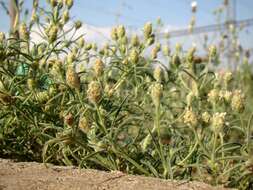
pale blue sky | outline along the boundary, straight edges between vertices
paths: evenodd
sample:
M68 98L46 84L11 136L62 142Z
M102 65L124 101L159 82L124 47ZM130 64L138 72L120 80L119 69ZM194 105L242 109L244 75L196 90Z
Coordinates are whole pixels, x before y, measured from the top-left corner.
M71 11L71 16L76 19L79 19L85 23L99 27L109 27L119 23L136 28L140 28L148 21L154 21L160 16L165 25L172 26L178 28L184 28L188 26L192 14L190 8L191 0L74 0L74 5ZM198 6L198 10L196 14L196 25L199 26L210 24L214 24L216 22L212 11L222 4L223 0L197 0ZM253 0L237 0L236 13L237 19L242 19L253 18ZM8 31L9 22L8 18L2 8L0 10L0 31ZM249 33L249 36L245 37L246 31L241 40L248 44L253 44L253 39L252 34L253 30L253 26L246 29ZM31 8L32 0L25 0L25 7ZM45 5L46 0L40 0L41 4ZM4 2L8 2L8 0L1 0Z
M119 18L118 21L123 24L135 27L139 27L143 25L146 21L154 21L157 17L161 17L164 22L169 25L178 26L187 26L189 22L189 18L191 17L191 13L190 6L191 0L74 0L74 5L71 12L73 17L80 19L84 22L97 26L111 26L116 24L116 15L119 14ZM216 22L212 13L215 8L219 7L224 0L198 0L198 11L196 15L197 19L197 25L211 24ZM237 0L237 6L236 10L238 19L253 18L253 0ZM8 19L6 16L4 11L0 8L0 30L5 30L8 25ZM26 7L30 8L29 4L31 4L32 0L24 0ZM40 1L44 5L46 0L40 0ZM8 2L8 0L1 0L4 2Z

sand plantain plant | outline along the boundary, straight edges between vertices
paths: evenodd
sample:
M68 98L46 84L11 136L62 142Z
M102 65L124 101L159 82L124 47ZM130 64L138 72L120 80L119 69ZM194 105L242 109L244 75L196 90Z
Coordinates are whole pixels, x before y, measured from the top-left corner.
M130 36L122 25L112 28L110 41L102 46L85 41L85 36L78 34L82 25L80 21L71 22L69 11L73 4L72 0L59 1L49 0L49 10L44 10L35 2L30 23L20 23L18 31L19 35L6 37L4 33L0 33L0 126L0 156L13 156L20 159L41 161L67 165L77 165L83 168L91 168L107 170L119 170L133 174L141 174L168 179L184 179L204 181L213 185L221 185L243 189L251 189L253 182L253 164L252 113L249 104L251 95L248 89L252 75L249 68L238 72L217 73L214 68L219 59L219 53L214 45L210 46L205 59L201 60L197 57L198 50L194 47L185 52L179 43L173 52L168 46L158 43L151 23L144 24L142 37L134 34ZM242 80L245 84L242 89L238 88ZM40 39L33 39L32 34L37 35ZM163 53L164 59L158 59Z

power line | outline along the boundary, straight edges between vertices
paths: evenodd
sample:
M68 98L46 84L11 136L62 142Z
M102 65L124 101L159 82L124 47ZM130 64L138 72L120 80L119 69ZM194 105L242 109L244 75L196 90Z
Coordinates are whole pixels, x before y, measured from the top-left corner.
M196 27L191 30L187 29L176 30L164 33L165 32L158 34L158 37L163 37L167 35L169 35L169 37L180 37L188 35L204 33L211 32L220 31L220 30L224 31L225 30L231 25L236 26L234 27L246 26L244 27L248 26L253 25L253 17L252 19L248 19L237 21L233 21L225 22L221 24L216 24L204 26Z

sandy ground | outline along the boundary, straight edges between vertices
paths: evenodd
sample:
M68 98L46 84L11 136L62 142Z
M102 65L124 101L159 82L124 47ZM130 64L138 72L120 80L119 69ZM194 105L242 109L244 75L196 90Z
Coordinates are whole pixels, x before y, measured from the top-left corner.
M43 164L32 162L20 162L16 163L10 160L0 159L0 190L154 190L220 190L225 189L220 187L212 187L206 184L198 182L194 182L174 181L164 180L148 177L128 175L120 172L111 172L109 173L101 171L85 169L80 169L72 167L64 167L49 165L47 167Z

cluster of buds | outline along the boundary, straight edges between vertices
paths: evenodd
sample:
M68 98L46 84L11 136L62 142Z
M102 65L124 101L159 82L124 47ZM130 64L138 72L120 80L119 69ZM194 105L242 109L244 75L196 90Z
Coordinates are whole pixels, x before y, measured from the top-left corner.
M153 102L156 107L159 107L161 99L163 95L163 87L160 83L156 83L152 85L151 88L151 97Z
M226 112L221 112L223 113L215 113L212 117L212 130L216 133L220 133L222 131L223 127L225 124L225 120Z
M192 127L196 127L198 123L198 119L196 114L191 110L193 109L187 109L185 113L184 114L183 119L183 123L184 123Z
M87 95L90 102L97 104L101 98L102 94L102 90L100 85L99 82L95 81L92 81L88 86Z
M70 65L67 67L66 76L66 81L67 83L70 87L75 89L78 90L80 89L80 79L73 66L74 65Z
M239 112L242 112L244 110L244 106L245 98L241 91L242 90L235 90L233 93L233 95L231 100L231 104L232 110Z
M96 77L100 77L103 73L104 68L104 64L102 60L100 59L96 59L93 69L94 69L94 74L95 72Z

